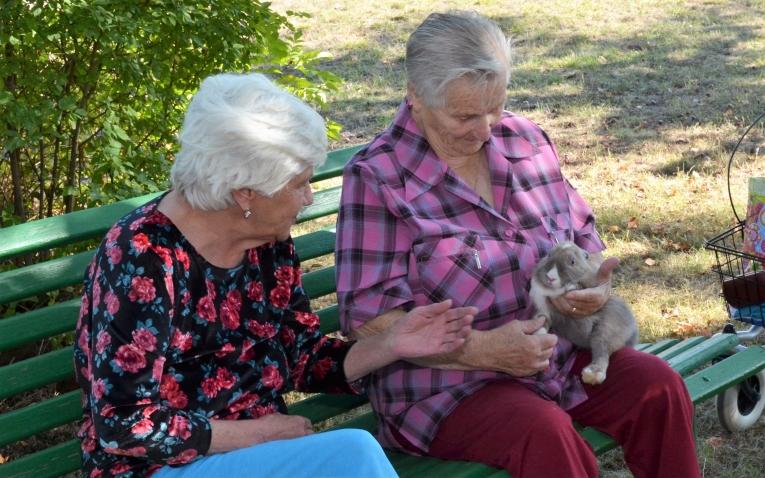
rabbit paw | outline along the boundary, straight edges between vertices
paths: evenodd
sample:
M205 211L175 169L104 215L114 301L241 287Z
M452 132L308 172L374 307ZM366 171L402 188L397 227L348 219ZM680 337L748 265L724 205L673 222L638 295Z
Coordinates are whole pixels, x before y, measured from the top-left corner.
M582 380L586 383L592 385L597 385L602 383L606 378L606 371L597 366L591 364L586 367L582 372Z

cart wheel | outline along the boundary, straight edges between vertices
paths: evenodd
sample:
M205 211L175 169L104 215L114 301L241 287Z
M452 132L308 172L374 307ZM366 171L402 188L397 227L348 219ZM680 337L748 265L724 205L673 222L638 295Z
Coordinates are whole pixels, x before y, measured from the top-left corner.
M765 408L765 369L738 384L731 387L717 396L717 413L722 426L729 432L734 432L746 430L757 422Z

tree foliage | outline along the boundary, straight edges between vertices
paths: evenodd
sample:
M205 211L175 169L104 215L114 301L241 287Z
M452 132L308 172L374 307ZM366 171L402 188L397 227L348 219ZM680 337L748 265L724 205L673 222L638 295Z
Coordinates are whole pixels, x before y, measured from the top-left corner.
M321 54L302 50L300 34L285 17L271 10L268 3L249 0L58 0L40 1L0 0L0 138L1 226L166 188L170 161L175 150L175 137L188 101L204 77L220 71L262 71L315 106L323 106L327 93L339 85L339 78L316 67Z

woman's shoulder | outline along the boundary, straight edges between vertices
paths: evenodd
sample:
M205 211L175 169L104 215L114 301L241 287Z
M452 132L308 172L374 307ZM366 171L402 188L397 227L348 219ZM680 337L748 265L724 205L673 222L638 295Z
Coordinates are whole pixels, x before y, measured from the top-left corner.
M552 143L546 132L536 123L530 119L526 117L518 115L510 111L504 111L499 126L505 135L509 133L523 137L528 140L533 144L538 146Z

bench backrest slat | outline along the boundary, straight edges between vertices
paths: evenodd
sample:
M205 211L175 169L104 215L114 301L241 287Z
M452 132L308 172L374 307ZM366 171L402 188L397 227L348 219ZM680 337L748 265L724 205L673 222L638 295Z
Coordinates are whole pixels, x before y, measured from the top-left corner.
M31 436L80 419L82 415L81 394L79 390L75 390L45 401L33 404L24 408L6 413L0 416L0 447Z
M80 307L80 299L78 298L25 313L0 320L0 351L12 349L38 340L74 330Z

